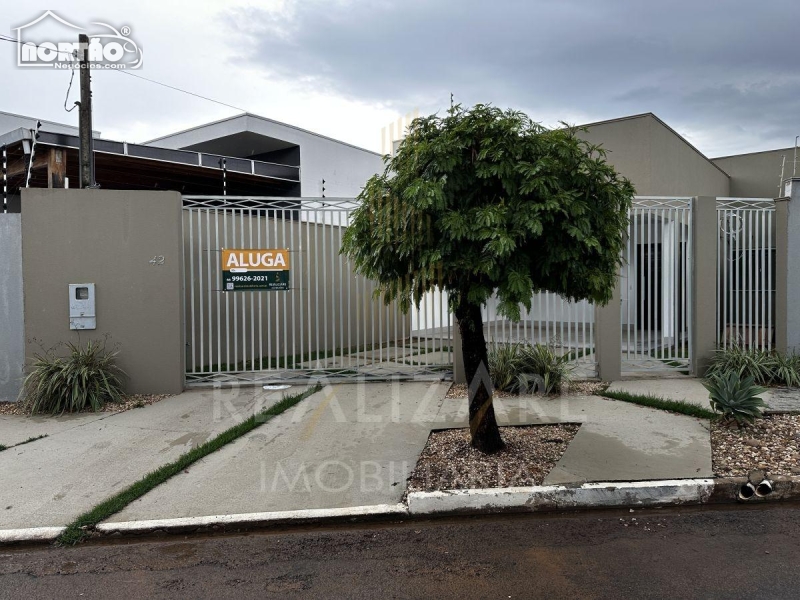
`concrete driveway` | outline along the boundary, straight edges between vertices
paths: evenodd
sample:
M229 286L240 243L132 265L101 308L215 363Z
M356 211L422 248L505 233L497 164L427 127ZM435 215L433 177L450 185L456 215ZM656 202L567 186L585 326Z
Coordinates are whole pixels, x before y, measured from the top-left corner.
M173 460L188 450L250 416L256 411L281 399L283 393L265 392L259 388L249 388L190 391L145 407L120 413L103 413L55 418L4 417L0 422L0 441L49 433L47 438L0 452L0 529L52 526L63 526L108 497L153 470ZM291 388L292 393L304 388Z
M449 384L434 382L396 382L392 383L346 384L329 386L273 420L197 463L189 469L130 505L112 518L110 522L322 508L330 508L399 503L404 492L406 480L436 423Z

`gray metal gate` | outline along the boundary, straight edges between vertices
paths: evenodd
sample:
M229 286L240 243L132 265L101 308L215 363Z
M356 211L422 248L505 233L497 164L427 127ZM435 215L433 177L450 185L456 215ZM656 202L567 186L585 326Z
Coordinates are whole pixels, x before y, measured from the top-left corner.
M184 224L187 372L187 383L243 382L262 383L324 378L335 380L444 377L452 372L452 321L441 294L434 294L412 315L403 315L396 304L386 305L374 295L375 283L354 274L349 261L339 253L342 237L356 203L354 199L262 198L206 196L185 196L184 201ZM291 260L290 288L286 291L222 291L220 253L222 249L288 249Z
M717 342L719 346L727 347L733 344L770 351L774 346L776 232L775 201L768 198L717 198L717 211L719 231L718 244Z
M636 197L632 205L621 274L622 301L621 306L623 371L660 371L672 369L685 370L691 367L692 355L691 327L692 269L692 198Z

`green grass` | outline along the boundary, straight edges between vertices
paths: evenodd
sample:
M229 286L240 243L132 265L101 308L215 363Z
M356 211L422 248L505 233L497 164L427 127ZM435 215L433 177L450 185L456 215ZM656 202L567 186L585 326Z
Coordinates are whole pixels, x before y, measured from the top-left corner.
M626 392L606 390L597 394L610 399L627 402L639 405L668 411L683 414L694 417L708 419L716 418L718 415L709 409L684 401L669 400L657 396L632 394Z
M19 443L14 445L14 446L18 446L29 443L48 437L48 434L44 434L42 435L29 437L29 438Z
M185 453L173 461L149 473L139 480L99 504L70 523L56 541L57 545L74 545L88 537L95 526L123 509L132 502L187 468L198 460L212 453L275 417L321 389L321 385L317 385L296 395L284 397L281 401L235 425L213 438Z
M0 444L0 452L8 449L26 444L48 437L47 433L42 435L29 437L29 438L19 443L8 446Z

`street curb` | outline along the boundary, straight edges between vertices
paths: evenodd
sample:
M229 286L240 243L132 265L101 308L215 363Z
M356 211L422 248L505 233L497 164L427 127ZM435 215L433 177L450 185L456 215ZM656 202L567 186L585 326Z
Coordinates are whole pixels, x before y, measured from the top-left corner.
M384 504L376 505L326 509L306 509L302 510L236 514L137 521L99 523L94 530L105 535L122 534L140 534L156 532L174 532L203 529L253 528L268 526L292 524L311 524L321 522L334 522L344 520L363 520L374 518L401 516L408 516L408 510L405 504Z
M573 487L563 485L461 490L428 492L410 492L407 499L410 514L415 515L474 513L490 513L511 511L527 512L570 509L655 506L705 503L713 496L715 479L704 479L673 480L615 483L611 482L589 483Z
M326 509L312 509L120 522L100 523L93 531L103 536L113 536L206 531L255 529L268 527L361 522L395 518L428 518L438 516L466 514L491 514L507 512L539 512L588 509L660 507L683 505L754 503L800 500L800 476L776 476L770 478L774 492L764 497L755 496L745 501L740 499L739 492L748 482L748 477L709 478L624 482L587 483L574 486L564 485L419 492L409 492L406 504L388 504ZM0 544L53 542L66 527L38 527L34 528L0 530Z
M5 544L24 542L50 542L55 540L67 527L36 527L34 528L10 529L0 530L0 545Z
M409 492L407 499L410 516L425 516L454 514L483 514L507 512L531 512L607 508L633 508L712 504L757 503L800 499L800 477L770 477L774 492L765 497L754 496L743 501L738 493L749 482L747 477L709 478L626 482L610 482L586 483L579 486L562 485L421 492Z

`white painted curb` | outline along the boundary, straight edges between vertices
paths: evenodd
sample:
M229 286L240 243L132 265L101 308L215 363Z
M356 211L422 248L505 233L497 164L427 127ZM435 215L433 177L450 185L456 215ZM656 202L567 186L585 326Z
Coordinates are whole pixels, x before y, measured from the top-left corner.
M284 523L302 524L315 521L364 517L428 515L454 513L486 513L508 511L530 511L611 507L659 506L681 504L702 504L709 501L715 486L715 479L661 480L660 481L587 483L578 487L558 486L545 486L425 492L410 492L406 504L388 504L339 508L268 512L120 522L100 523L95 529L105 534L120 533L140 533L220 526L232 527ZM37 528L0 530L0 543L54 541L66 527L41 527Z
M413 515L427 515L441 513L476 512L498 512L507 510L528 511L608 507L620 507L686 504L699 504L707 502L714 489L714 479L688 479L684 480L672 480L616 483L612 482L583 484L579 487L555 486L544 486L423 492L410 492L407 498L409 513Z
M408 508L403 504L384 504L365 506L326 509L310 509L291 511L283 511L179 518L120 522L109 522L98 524L96 530L106 534L118 532L123 533L140 533L159 530L169 530L216 526L224 526L249 525L262 523L297 522L354 517L408 515Z
M0 544L5 543L47 541L54 541L67 527L37 527L35 528L13 529L0 530Z

